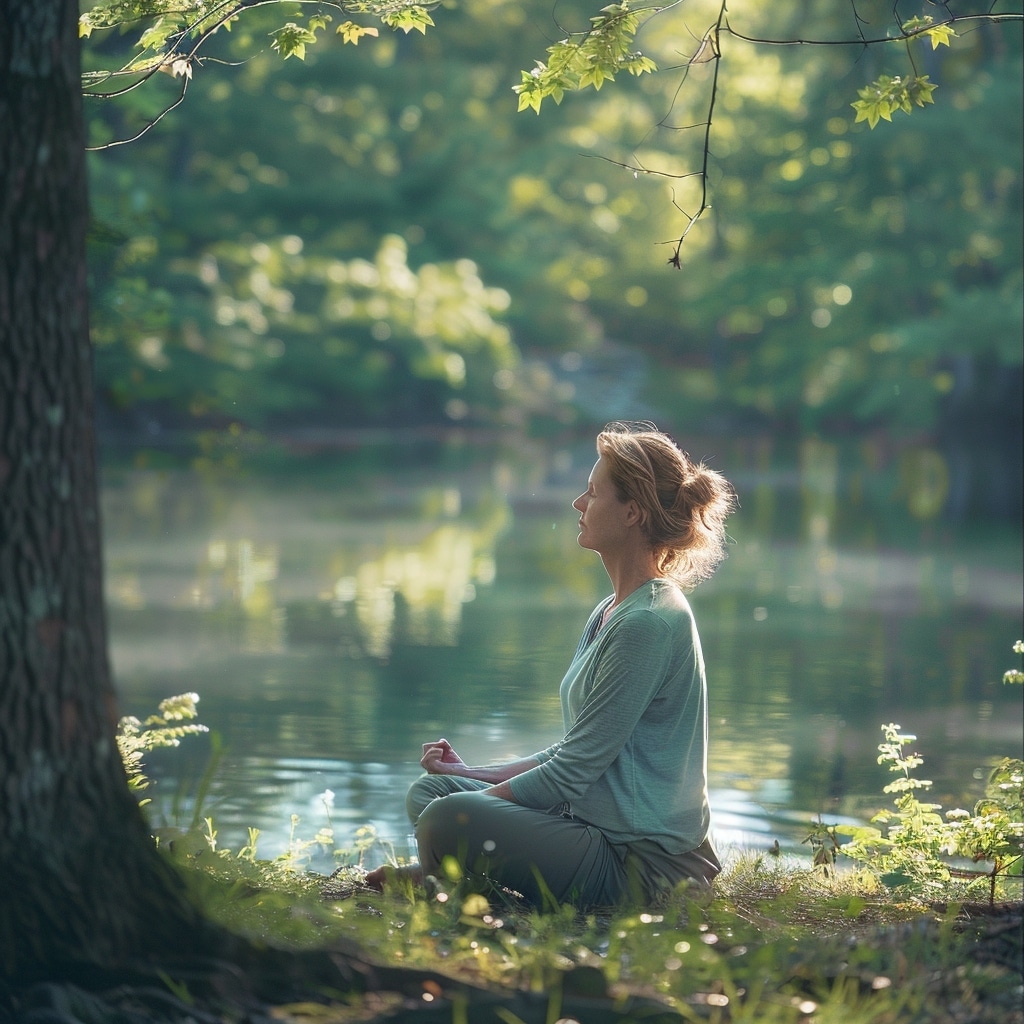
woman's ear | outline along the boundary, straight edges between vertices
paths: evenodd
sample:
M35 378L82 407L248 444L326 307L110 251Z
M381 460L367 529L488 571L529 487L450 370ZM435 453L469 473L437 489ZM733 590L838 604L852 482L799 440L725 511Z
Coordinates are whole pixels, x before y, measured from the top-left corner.
M626 513L626 519L627 525L643 525L646 518L642 509L634 498L628 502Z

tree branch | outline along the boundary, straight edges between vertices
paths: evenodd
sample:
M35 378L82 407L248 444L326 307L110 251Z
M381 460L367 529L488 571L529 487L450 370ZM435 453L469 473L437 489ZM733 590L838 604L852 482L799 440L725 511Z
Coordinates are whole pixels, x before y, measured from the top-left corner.
M86 147L86 152L96 152L135 142L144 135L167 115L184 101L189 81L188 77L183 75L181 91L177 99L166 107L155 117L150 121L135 135L130 138L115 140L96 147Z
M1024 13L1008 12L1000 14L993 14L958 16L952 15L946 19L932 22L929 26L908 31L901 29L899 33L891 36L863 37L856 39L839 39L835 40L804 38L786 39L750 36L736 30L727 22L721 30L738 39L758 45L785 46L804 45L808 46L859 47L904 42L926 35L934 28L972 22L993 23L1024 21Z
M721 46L723 34L755 45L778 46L826 46L866 48L889 43L900 43L905 47L910 65L917 77L916 65L910 47L911 40L926 36L937 28L970 23L994 23L1024 21L1024 14L1016 12L994 13L997 0L993 0L987 14L958 16L951 9L947 0L937 3L946 13L945 19L938 21L931 20L925 25L906 27L899 14L899 0L893 0L892 16L899 29L898 34L869 37L864 30L865 21L858 10L856 0L850 0L859 38L829 40L809 38L777 39L747 35L733 28L727 17L727 0L722 0L716 22L706 33L696 54L686 62L683 82L694 64L712 60L715 64L709 99L702 156L702 165L700 171L668 176L680 178L699 176L701 183L700 203L694 213L687 213L673 197L673 205L686 219L685 227L677 240L668 262L677 269L681 269L681 251L683 243L699 219L711 206L708 197L708 168L711 155L711 132L722 58ZM704 47L711 44L713 52L707 54ZM667 126L663 118L657 126ZM643 173L659 173L645 169Z
M197 15L177 32L167 38L164 51L154 54L152 61L140 63L141 55L114 71L86 73L83 77L83 96L98 99L116 99L133 91L146 83L158 72L171 70L171 74L183 80L182 89L177 98L163 109L134 136L87 149L93 152L131 143L139 139L183 102L193 66L201 66L200 51L216 33L228 23L246 12L259 8L279 5L282 0L223 0L219 4ZM292 0L298 4L313 4L320 10L328 8L342 14L375 14L382 17L391 9L409 5L399 2L391 5L385 0L352 0L348 2L333 0ZM134 75L132 83L120 89L100 92L92 88L113 79ZM437 6L440 0L422 0L416 5L431 9ZM196 37L190 49L182 46L203 25L207 25ZM163 14L187 14L188 7L176 12L170 11ZM138 24L146 19L140 18L121 25ZM114 23L99 28L113 28Z

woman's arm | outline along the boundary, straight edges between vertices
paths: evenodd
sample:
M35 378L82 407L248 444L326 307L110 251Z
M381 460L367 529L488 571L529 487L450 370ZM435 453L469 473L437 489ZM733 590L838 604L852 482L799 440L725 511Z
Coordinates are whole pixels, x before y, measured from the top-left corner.
M667 625L655 615L631 614L611 627L597 661L580 682L584 688L580 706L572 711L574 719L554 756L537 770L509 785L517 802L534 807L550 807L562 801L574 802L604 773L633 735L635 728L664 681L673 655L673 646L666 635Z
M466 765L452 747L448 741L443 738L423 745L423 755L420 763L424 770L431 774L445 774L468 778L494 785L500 784L539 765L542 761L537 757L529 757L492 765L476 766Z

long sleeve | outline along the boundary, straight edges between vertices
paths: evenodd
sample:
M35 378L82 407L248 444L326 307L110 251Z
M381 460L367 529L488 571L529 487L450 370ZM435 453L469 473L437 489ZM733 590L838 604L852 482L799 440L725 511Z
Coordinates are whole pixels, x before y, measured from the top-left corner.
M552 748L552 757L511 781L513 795L519 803L544 809L567 805L572 814L601 828L614 842L653 837L673 853L695 847L705 838L709 816L706 789L706 690L699 641L685 596L670 583L651 580L620 605L606 627L589 644L587 631L562 683L561 694L566 731L563 740Z

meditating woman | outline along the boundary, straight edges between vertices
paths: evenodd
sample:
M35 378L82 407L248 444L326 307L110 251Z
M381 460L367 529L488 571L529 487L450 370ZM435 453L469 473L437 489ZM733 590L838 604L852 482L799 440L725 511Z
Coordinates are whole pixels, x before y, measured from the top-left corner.
M699 638L685 591L710 576L725 554L725 520L734 507L734 490L720 474L694 462L652 424L611 424L597 436L598 457L585 490L572 504L580 514L578 544L600 555L614 590L592 613L559 690L565 731L561 741L527 758L484 766L467 766L444 738L424 744L421 764L426 773L411 786L406 805L415 828L422 874L439 876L444 858L455 857L465 872L515 892L536 906L566 902L582 907L608 906L625 901L652 902L684 880L707 887L721 868L708 834L706 678ZM376 869L364 881L374 889L386 886L390 869Z

